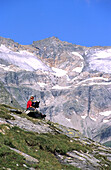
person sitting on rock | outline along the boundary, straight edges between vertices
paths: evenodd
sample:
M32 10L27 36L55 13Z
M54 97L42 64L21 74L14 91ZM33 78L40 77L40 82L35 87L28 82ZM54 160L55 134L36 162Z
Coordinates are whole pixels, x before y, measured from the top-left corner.
M35 111L36 109L36 108L32 106L32 101L34 100L34 96L31 96L28 102L27 101L27 106L26 110Z
M36 109L39 107L40 100L39 102L35 101L33 102L34 97L32 95L27 103L27 110L26 108L27 111L25 112L29 111L28 114L28 116L35 118L44 118L47 116L43 114ZM37 105L36 106L36 104L37 104ZM35 107L34 108L34 106L35 106Z

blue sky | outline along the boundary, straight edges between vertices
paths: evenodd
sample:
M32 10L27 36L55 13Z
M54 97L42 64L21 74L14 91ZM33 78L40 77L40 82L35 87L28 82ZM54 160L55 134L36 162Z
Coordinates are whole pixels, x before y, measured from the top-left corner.
M111 46L111 0L0 0L0 36L13 39L14 41L25 45L33 43L31 42L54 36L59 38L60 40L84 46Z

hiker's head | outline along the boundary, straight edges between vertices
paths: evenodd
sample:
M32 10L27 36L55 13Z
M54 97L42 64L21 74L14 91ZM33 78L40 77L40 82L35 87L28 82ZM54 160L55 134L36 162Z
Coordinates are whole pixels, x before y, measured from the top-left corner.
M32 96L31 95L30 100L33 100L34 98L34 96Z

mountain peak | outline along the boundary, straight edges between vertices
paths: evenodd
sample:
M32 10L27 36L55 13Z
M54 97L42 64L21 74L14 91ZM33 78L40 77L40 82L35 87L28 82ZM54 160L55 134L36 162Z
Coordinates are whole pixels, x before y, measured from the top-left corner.
M32 46L36 47L34 46L38 47L42 45L45 46L50 46L54 45L55 47L59 42L59 44L63 42L60 40L58 40L60 39L54 36L40 40L36 41L33 41Z

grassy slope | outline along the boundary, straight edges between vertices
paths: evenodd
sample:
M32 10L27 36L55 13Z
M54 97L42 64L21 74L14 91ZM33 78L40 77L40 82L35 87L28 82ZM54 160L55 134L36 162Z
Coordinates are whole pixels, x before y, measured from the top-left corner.
M65 138L66 137L57 135L57 139L54 135L48 134L49 135L43 134L39 134L31 132L28 132L24 131L17 127L11 127L8 125L0 125L0 128L2 133L0 133L0 143L1 141L0 150L0 163L1 161L0 168L6 167L4 168L12 168L17 169L24 168L25 170L24 164L28 166L29 168L30 166L33 167L43 169L74 169L74 167L60 164L59 162L54 155L55 150L56 150L61 153L65 153L65 151L71 148L68 146L69 142L67 138L66 140ZM8 146L14 148L15 148L23 152L28 154L33 157L39 160L39 163L37 164L31 165L25 161L23 157L16 153L12 151L8 148Z
M64 169L79 169L69 165L65 165L61 164L55 156L55 151L56 151L65 155L65 153L69 150L73 150L71 149L79 146L75 146L75 144L72 146L70 142L69 138L64 135L56 134L57 135L49 134L39 134L32 132L28 132L21 129L20 128L5 124L0 124L0 169L5 168L11 168L15 170L18 169L18 170L23 169L27 169L27 167L33 167L37 169L51 169L55 170ZM9 147L15 148L39 160L39 163L35 164L31 164L27 162L26 161L23 156L13 151L11 151ZM13 119L13 117L8 114L7 106L5 105L0 105L0 117L3 118L9 119Z
M76 150L85 153L87 152L90 153L95 149L95 146L85 145L80 141L75 140L70 138L63 134L58 133L57 129L52 125L50 124L51 128L53 128L53 133L41 134L37 134L39 133L25 131L21 129L18 127L7 124L0 124L0 169L10 168L15 170L26 169L30 167L34 167L36 169L51 170L62 170L60 169L69 170L79 169L70 165L66 165L59 162L55 155L57 153L56 152L60 154L65 158L68 151ZM30 164L30 162L27 162L23 156L11 150L10 149L9 147L18 149L18 150L27 154L39 160L39 163ZM8 110L6 105L0 105L0 116L1 118L10 119L15 119L9 113L8 115ZM38 121L23 114L20 116L25 116L32 121ZM95 156L98 158L100 157L99 153ZM106 158L103 159L103 163L105 166L105 160ZM107 168L111 168L110 163Z

